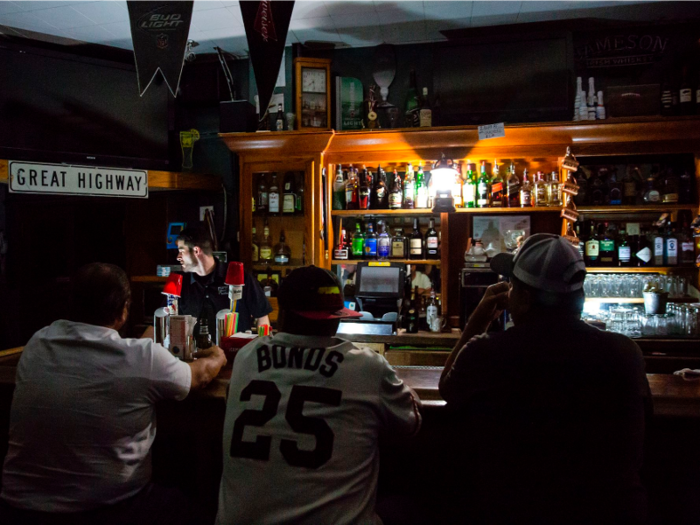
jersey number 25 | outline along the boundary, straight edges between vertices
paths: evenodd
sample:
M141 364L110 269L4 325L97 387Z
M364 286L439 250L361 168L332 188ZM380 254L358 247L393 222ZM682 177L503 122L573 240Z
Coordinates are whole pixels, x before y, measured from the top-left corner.
M342 394L340 390L318 387L296 385L292 387L289 398L285 417L290 426L296 433L313 435L316 439L316 446L314 450L299 450L296 440L282 439L280 445L280 452L290 466L312 468L319 468L331 458L333 449L334 433L328 424L322 418L303 416L302 411L306 401L335 406L340 406ZM269 461L272 436L257 436L254 442L247 442L242 440L245 426L262 427L276 415L281 397L281 393L275 383L270 381L252 380L241 392L240 401L245 402L250 401L252 395L264 396L265 400L261 410L244 410L235 421L229 456Z

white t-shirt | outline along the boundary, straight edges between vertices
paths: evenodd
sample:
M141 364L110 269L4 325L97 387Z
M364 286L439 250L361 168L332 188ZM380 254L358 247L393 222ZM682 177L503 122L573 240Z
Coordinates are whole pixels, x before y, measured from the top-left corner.
M223 473L220 491L217 524L274 524L285 523L306 524L381 523L374 512L379 464L378 437L380 432L411 435L418 431L421 420L417 401L383 357L369 349L356 347L351 343L338 338L301 336L281 333L274 336L261 337L240 350L234 362L224 424L223 449Z
M428 289L432 288L432 284L430 278L425 274L419 271L416 271L415 276L412 280L412 287L416 287L416 286L420 289Z
M4 464L1 497L14 507L51 512L77 512L115 503L136 494L151 480L150 449L156 434L154 403L162 399L184 399L189 392L191 384L191 368L173 356L163 347L149 339L122 339L114 329L60 320L37 332L25 347L18 365L9 432L9 448Z

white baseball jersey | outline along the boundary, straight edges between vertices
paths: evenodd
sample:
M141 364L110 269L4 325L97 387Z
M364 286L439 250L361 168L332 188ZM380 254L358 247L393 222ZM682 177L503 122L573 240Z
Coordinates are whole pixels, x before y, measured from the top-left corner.
M235 359L227 404L223 440L223 473L219 498L217 524L302 524L382 523L374 512L379 464L378 437L381 432L415 434L421 425L418 402L381 355L338 338L303 336L281 333L271 337L262 337L241 349Z

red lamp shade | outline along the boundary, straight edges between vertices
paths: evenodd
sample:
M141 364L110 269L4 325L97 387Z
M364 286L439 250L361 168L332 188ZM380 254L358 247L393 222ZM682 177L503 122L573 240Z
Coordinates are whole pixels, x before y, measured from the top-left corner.
M244 286L244 270L243 263L233 261L229 263L229 264L225 281L226 285L237 286Z
M171 295L179 297L181 296L182 282L183 278L182 274L171 273L167 279L162 293L167 295Z

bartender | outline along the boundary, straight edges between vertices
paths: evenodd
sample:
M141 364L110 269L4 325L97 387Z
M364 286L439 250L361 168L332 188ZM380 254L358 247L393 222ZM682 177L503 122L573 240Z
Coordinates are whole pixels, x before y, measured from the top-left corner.
M432 285L430 277L423 272L417 270L417 265L411 265L411 284L412 288L418 287L418 294L421 295L429 293L432 289ZM426 270L424 266L421 266L422 270Z
M198 319L207 318L210 333L215 331L216 312L231 307L229 288L225 281L228 267L213 256L211 238L204 228L195 225L182 230L176 240L178 251L177 259L186 274L183 279L181 295L178 307L178 314L194 316ZM242 332L253 329L253 318L257 325L270 324L269 316L272 308L261 287L248 271L245 275L242 299L237 301L236 308L238 315L238 331ZM198 334L200 323L195 327L195 335Z

